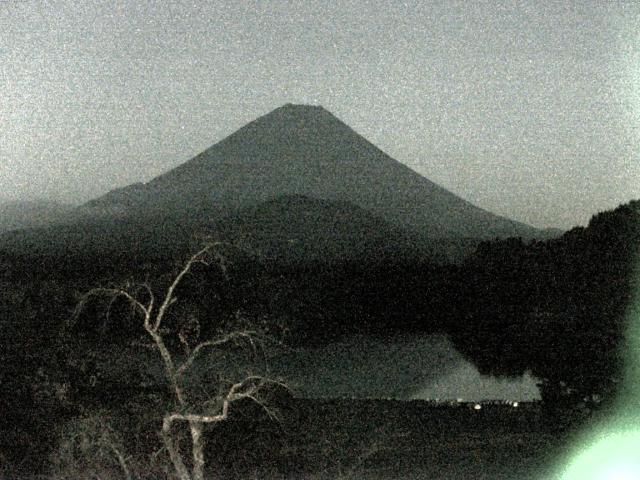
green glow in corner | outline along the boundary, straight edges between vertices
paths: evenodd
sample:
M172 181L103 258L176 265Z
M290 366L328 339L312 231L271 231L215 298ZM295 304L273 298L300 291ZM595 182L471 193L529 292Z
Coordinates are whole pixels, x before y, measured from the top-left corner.
M640 480L640 455L638 454L640 446L640 430L628 432L605 434L595 439L594 444L586 448L583 452L579 453L564 472L560 475L561 480Z
M626 351L626 364L624 381L615 405L602 420L599 425L581 433L571 447L573 451L572 455L565 460L553 478L561 480L640 480L640 318L637 314L638 302L634 302L630 312Z

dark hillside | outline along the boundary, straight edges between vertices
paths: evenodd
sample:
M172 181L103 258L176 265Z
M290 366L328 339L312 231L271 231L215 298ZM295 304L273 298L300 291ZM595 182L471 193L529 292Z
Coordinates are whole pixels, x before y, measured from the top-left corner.
M71 206L49 201L11 201L4 202L0 201L0 233L13 230L28 228L32 228L60 222L66 219L73 209Z
M223 217L206 217L179 219L158 214L150 217L137 218L129 216L118 218L111 216L78 219L75 223L12 231L0 236L0 249L8 254L57 258L68 262L77 257L100 257L106 262L129 258L133 265L162 258L180 258L207 238L226 242L265 262L288 267L306 263L367 262L422 260L431 258L430 241L421 235L400 228L360 208L346 202L334 202L295 195L279 197ZM448 260L448 252L444 251L437 260L443 262Z
M404 230L352 204L315 199L297 195L281 197L243 210L238 214L221 221L218 228L229 240L236 239L246 245L248 250L256 252L261 256L274 262L292 265L300 263L331 263L348 261L358 261L378 263L383 261L415 259L425 259L431 256L427 239L413 232Z

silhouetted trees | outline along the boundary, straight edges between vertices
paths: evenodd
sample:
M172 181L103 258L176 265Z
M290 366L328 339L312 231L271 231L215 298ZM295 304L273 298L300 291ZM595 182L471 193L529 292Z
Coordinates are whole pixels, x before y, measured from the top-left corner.
M528 370L543 380L541 390L544 399L559 403L560 399L579 401L595 397L611 397L620 378L623 342L625 331L625 311L629 306L632 296L634 265L640 243L640 202L634 201L613 211L601 213L593 217L587 228L575 228L557 239L526 244L517 238L483 243L462 268L464 278L461 284L464 299L458 320L450 332L456 346L478 365L481 372L499 375L516 376Z

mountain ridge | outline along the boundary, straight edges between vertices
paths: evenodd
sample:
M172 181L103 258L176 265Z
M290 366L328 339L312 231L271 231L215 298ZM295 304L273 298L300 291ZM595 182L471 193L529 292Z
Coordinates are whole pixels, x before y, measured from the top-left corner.
M299 195L333 201L347 201L401 227L410 229L428 237L445 238L486 238L517 236L532 238L546 236L541 230L491 213L473 205L398 162L356 132L321 106L286 104L250 122L186 162L144 184L140 183L112 191L83 205L82 210L88 214L101 212L109 214L138 215L153 211L162 211L174 216L186 215L229 214L283 195Z

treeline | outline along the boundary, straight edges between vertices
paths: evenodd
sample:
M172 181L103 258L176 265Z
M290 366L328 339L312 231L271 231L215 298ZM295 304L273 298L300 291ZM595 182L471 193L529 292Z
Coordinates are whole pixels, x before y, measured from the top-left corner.
M626 312L631 304L640 243L640 201L633 201L614 210L596 214L586 228L575 228L557 239L526 244L519 240L513 239L483 243L464 265L461 295L463 302L456 324L450 331L456 347L473 361L483 373L516 376L527 370L543 380L542 391L543 399L558 401L561 397L577 400L595 396L606 399L614 396L621 378L626 328Z

